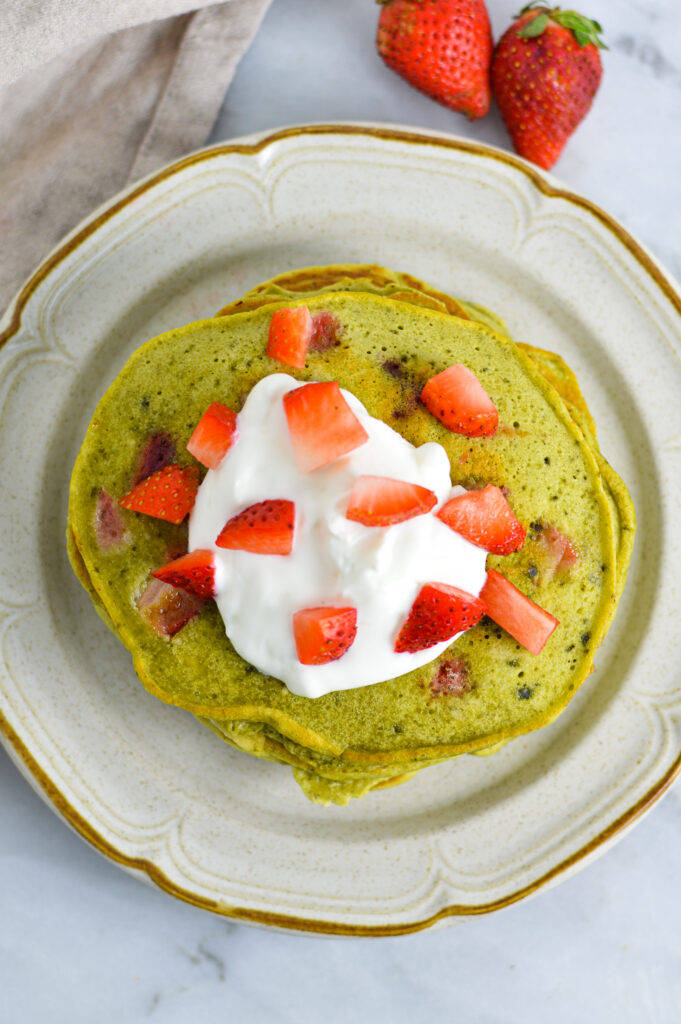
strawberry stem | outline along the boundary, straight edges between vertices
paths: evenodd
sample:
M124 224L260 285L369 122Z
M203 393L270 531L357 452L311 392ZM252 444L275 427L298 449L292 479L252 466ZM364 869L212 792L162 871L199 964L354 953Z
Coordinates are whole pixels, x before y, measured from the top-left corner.
M563 10L559 7L549 7L540 0L534 0L525 5L515 18L519 18L530 11L536 15L527 21L518 31L518 36L524 38L536 38L544 32L550 20L570 30L579 46L583 47L592 44L601 49L608 49L599 36L603 30L599 23L573 10Z

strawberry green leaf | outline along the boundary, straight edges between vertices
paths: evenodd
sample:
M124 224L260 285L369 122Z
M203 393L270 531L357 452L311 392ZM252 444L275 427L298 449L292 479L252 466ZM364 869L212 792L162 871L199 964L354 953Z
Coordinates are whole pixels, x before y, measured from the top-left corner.
M549 19L547 13L541 13L526 23L518 32L518 36L524 38L534 38L540 35L546 29Z
M534 12L536 16L525 23L518 32L518 37L529 38L536 38L544 32L550 20L572 31L576 41L580 47L592 44L601 49L608 49L599 37L603 30L601 25L595 20L587 17L574 10L562 10L558 7L551 7L543 0L534 0L526 4L515 18L517 19L529 12Z
M563 11L557 10L553 12L554 20L565 27L575 30L583 31L588 33L591 29L592 23L589 19L573 11Z
M582 47L592 43L599 48L608 49L599 38L602 28L599 23L573 10L562 11L558 8L551 12L551 18L558 24L573 31L576 42Z

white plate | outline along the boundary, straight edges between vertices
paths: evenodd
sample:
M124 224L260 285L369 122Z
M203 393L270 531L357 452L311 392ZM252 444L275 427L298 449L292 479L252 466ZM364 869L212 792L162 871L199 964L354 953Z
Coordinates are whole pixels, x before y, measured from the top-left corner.
M5 319L6 341L0 353L0 462L3 467L0 543L0 723L7 750L37 790L94 846L132 872L197 905L252 922L331 933L392 935L503 906L566 874L623 833L669 785L681 766L681 692L678 615L681 568L681 300L650 256L604 213L506 153L459 140L368 126L317 126L218 147L193 155L117 198L72 235L36 272ZM442 289L487 304L505 317L516 338L561 353L576 371L599 427L601 446L631 488L639 516L639 533L626 593L592 676L556 724L513 742L489 760L469 757L424 771L407 784L340 807L321 808L306 801L286 769L232 751L185 713L149 697L135 678L128 654L101 623L68 566L63 542L70 466L97 400L137 344L166 329L209 314L265 277L299 266L350 261L379 263L412 272Z

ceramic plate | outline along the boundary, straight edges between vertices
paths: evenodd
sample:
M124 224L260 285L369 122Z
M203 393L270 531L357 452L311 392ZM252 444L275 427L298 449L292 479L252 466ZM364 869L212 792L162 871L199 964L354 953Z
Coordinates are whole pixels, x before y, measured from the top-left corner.
M315 127L290 130L201 151L118 197L77 230L35 273L6 317L0 361L0 461L4 472L0 504L0 723L7 750L35 788L82 836L126 869L193 904L253 923L342 934L395 934L503 907L566 875L623 834L669 785L681 765L681 690L678 618L681 572L681 300L652 258L604 213L514 157L467 141L370 126ZM491 759L468 757L423 772L407 784L337 808L308 804L286 769L232 751L187 714L154 700L137 681L128 655L100 621L67 564L64 541L69 473L95 403L136 346L161 331L208 315L264 278L300 265L370 261L409 271L442 289L485 304L505 317L516 339L560 353L576 371L597 422L602 450L625 479L637 504L639 531L627 589L590 679L554 725L512 742Z

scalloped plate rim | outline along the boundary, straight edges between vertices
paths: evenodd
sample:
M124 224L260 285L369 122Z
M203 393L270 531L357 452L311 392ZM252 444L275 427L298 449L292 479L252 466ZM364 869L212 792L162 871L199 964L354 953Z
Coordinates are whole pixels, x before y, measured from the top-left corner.
M420 930L458 917L486 913L507 906L570 874L610 846L648 811L681 772L681 751L660 778L656 779L645 795L614 820L606 823L599 833L589 842L520 890L490 903L447 905L426 919L398 924L354 925L228 905L181 888L150 860L130 857L106 840L66 799L0 711L0 739L16 765L47 804L95 848L133 874L190 903L248 923L271 926L278 929L341 935L393 935ZM609 229L668 299L676 313L681 316L681 299L672 278L648 250L594 203L566 188L556 179L503 150L444 133L405 126L359 122L353 123L299 125L253 134L201 149L171 164L114 196L69 233L38 267L9 306L1 321L0 347L20 329L22 314L38 286L58 264L134 198L197 162L241 150L253 154L277 142L301 135L364 135L408 144L444 146L480 157L501 161L523 173L540 192L575 203Z

